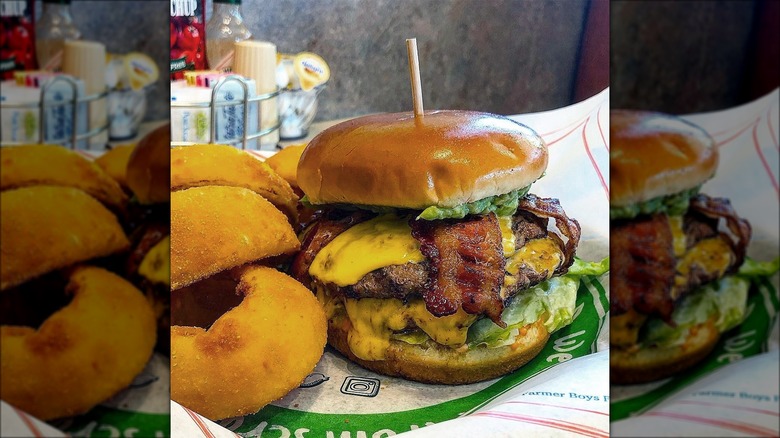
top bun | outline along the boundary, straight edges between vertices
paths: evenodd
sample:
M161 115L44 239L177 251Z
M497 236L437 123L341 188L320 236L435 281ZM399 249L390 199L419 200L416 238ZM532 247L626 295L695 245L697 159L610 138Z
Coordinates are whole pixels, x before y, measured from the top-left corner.
M505 193L528 186L541 176L547 167L548 157L546 145L540 136L530 128L505 117L484 113L460 111L427 111L423 118L416 118L412 112L370 115L338 124L322 132L310 142L300 158L297 174L298 184L312 204L341 203L421 209L431 206L450 207Z
M627 206L662 196L671 195L698 186L713 176L718 164L718 154L711 137L702 129L677 117L659 113L624 110L612 110L610 114L610 166L611 206Z
M133 151L128 162L126 172L126 184L136 196L141 204L169 203L170 199L170 124L166 124L154 130L141 139Z

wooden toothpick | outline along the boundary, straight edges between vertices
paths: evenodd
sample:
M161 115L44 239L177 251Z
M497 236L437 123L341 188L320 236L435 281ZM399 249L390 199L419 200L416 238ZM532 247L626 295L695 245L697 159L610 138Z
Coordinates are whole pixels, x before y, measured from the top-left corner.
M424 115L423 100L420 76L416 38L412 38L406 40L409 63L410 78L412 90L413 104L415 117L420 117L421 119Z

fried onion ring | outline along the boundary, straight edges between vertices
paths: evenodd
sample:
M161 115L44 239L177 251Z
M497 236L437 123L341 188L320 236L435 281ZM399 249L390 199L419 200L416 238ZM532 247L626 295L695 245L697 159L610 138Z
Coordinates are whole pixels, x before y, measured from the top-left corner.
M171 330L171 398L181 404L212 420L253 413L272 401L279 399L298 386L313 369L321 357L326 342L327 328L324 312L311 292L292 278L271 268L256 266L248 266L237 271L239 280L234 292L244 297L240 303L222 315L208 328L174 325Z
M106 256L127 249L129 242L115 216L101 204L83 191L70 187L36 186L5 191L0 194L0 252L2 259L0 266L0 291L50 271L94 258Z
M266 160L266 163L280 176L289 183L293 190L300 190L297 181L297 169L300 158L306 146L304 143L297 145L291 145L286 147Z
M152 309L141 293L127 281L103 269L94 267L79 267L72 272L65 292L73 295L72 301L45 320L37 330L31 327L3 325L0 329L0 351L2 355L0 378L0 397L11 404L43 420L65 417L84 413L128 386L149 360L155 341L156 322Z
M245 188L217 186L205 186L171 193L171 288L175 290L221 271L258 259L292 253L299 249L300 244L292 228L282 213L269 202L258 194Z
M113 179L118 182L121 187L128 188L126 173L127 164L135 147L135 144L127 144L113 147L113 148L95 159L95 163L108 175Z
M122 211L127 201L127 197L117 182L104 172L98 165L75 152L61 146L49 145L26 145L0 148L0 191L23 187L44 185L74 187L84 191L115 211Z
M226 186L241 187L251 190L267 199L286 215L292 223L297 222L297 197L288 183L278 175L266 164L248 153L230 146L210 144L171 148L171 190L176 191L193 187L210 186Z

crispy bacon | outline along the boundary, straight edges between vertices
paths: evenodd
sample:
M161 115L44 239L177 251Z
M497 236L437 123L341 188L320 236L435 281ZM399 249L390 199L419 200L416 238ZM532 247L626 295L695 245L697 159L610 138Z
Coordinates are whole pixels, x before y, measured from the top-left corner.
M691 199L690 209L712 219L725 219L728 228L734 236L731 237L724 233L721 234L731 246L735 259L728 271L729 273L734 272L742 265L746 254L746 250L751 237L752 231L749 222L739 217L731 205L729 200L725 198L712 198L706 195L700 194Z
M500 316L504 306L499 294L504 275L504 259L502 249L502 237L497 218L493 213L483 216L472 216L456 221L445 220L437 221L411 220L412 236L420 242L420 250L430 262L429 280L430 284L422 293L428 311L437 316L454 314L460 306L469 314L485 314L499 326L506 327Z
M305 285L311 285L311 278L309 274L309 269L319 251L323 248L340 234L353 226L370 218L373 214L364 210L359 210L342 217L333 217L335 212L322 213L320 218L314 222L310 229L306 231L301 247L301 251L297 254L292 263L291 270L292 276Z
M674 281L676 261L673 250L673 238L666 215L660 214L641 219L613 223L610 234L611 276L610 290L611 294L610 309L615 317L633 308L644 314L658 314L669 318L673 309L673 302L671 291Z
M518 209L526 210L541 218L554 218L556 226L560 234L566 238L566 243L562 241L561 236L555 235L565 257L563 263L556 269L555 274L560 275L565 274L573 262L576 249L580 238L581 230L579 223L574 219L568 217L559 203L558 199L550 198L541 198L532 194L528 194L520 200Z

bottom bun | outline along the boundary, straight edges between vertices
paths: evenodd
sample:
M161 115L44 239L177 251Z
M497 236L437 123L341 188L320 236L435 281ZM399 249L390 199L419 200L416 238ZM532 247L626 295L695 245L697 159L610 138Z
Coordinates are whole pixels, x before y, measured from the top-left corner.
M610 382L614 384L635 384L651 382L675 375L693 366L704 359L713 349L720 338L720 334L715 325L715 321L712 319L693 328L692 333L683 345L666 348L642 348L635 351L613 348L610 352Z
M369 370L385 375L404 378L425 383L446 384L468 384L496 378L512 372L536 357L547 343L549 335L541 319L525 327L528 331L512 346L492 348L480 347L462 351L430 342L425 344L415 345L400 341L391 340L385 359L373 361L360 359L353 354L348 345L348 325L335 323L331 318L328 328L328 343L352 361Z

